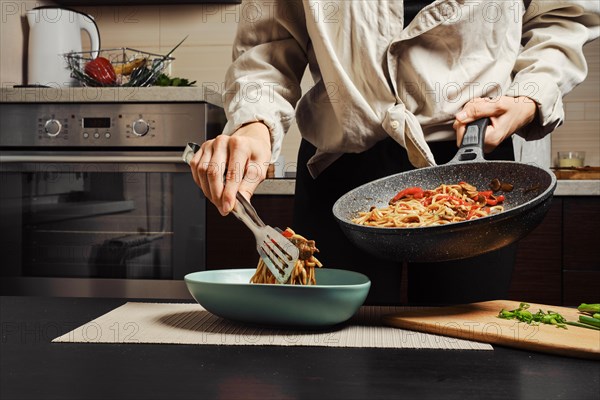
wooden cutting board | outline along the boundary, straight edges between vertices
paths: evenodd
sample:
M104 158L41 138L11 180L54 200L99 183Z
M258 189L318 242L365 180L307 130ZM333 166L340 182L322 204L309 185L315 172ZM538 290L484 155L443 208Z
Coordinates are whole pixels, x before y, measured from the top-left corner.
M557 328L550 324L531 325L515 320L496 318L501 309L513 310L519 307L520 302L504 300L483 302L453 306L404 311L384 316L384 323L396 327L417 331L530 350L580 358L600 359L600 331L567 325L568 329ZM580 314L577 309L530 303L530 312L535 313L540 309L544 311L552 310L561 314L569 321L577 321Z

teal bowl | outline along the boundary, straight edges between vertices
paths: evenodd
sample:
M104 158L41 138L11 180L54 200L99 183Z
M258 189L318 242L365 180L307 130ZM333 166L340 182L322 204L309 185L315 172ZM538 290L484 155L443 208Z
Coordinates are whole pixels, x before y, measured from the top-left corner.
M357 272L335 269L324 268L315 270L317 285L306 286L273 284L249 284L250 279L254 273L254 269L211 270L191 273L183 277L188 289L195 300L209 312L226 319L256 324L302 327L323 327L342 323L353 316L366 299L371 283L368 277Z

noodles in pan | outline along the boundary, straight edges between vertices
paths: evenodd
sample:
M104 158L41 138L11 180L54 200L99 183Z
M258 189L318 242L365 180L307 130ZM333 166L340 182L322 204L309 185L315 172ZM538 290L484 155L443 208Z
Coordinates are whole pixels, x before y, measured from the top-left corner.
M501 195L495 196L492 190L484 191L479 191L473 186L465 182L452 185L443 184L432 190L424 190L418 187L413 187L402 190L390 201L388 206L380 208L373 207L367 212L360 212L358 217L351 220L355 223L368 226L398 228L407 228L439 225L476 219L504 211L503 202L505 198Z
M297 234L288 227L282 234L290 240L299 250L299 258L296 263L288 282L285 284L300 285L316 285L315 270L316 267L322 267L322 265L314 255L318 250L315 245L315 240L308 240L302 236ZM250 280L251 283L268 283L272 284L277 282L275 278L264 262L260 259L255 273Z

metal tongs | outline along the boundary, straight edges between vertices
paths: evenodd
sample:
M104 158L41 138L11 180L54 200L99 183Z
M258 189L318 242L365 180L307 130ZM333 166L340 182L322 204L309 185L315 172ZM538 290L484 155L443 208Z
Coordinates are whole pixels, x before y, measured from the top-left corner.
M238 192L236 195L236 201L232 213L250 229L254 235L256 240L257 251L265 264L276 278L279 283L287 283L292 272L299 257L299 250L291 241L284 236L278 228L274 228L265 224L260 218L251 203L247 200ZM190 142L185 149L182 158L188 165L196 152L200 149L200 145Z

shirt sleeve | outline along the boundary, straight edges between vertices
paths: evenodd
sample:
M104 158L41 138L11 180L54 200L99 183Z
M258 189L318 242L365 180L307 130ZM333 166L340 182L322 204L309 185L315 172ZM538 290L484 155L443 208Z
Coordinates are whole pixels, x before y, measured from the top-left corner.
M295 106L301 95L300 83L308 62L307 58L308 36L301 1L270 1L244 1L240 6L240 19L233 47L233 61L226 74L223 101L228 121L223 133L231 134L244 124L257 121L263 122L270 129L272 149L272 163L279 156L283 139L293 120Z
M513 83L508 95L515 96L527 96L538 104L538 118L518 134L529 140L540 139L562 124L564 117L562 97L584 80L587 74L587 65L583 52L583 45L599 36L600 2L596 0L532 0L523 17L522 50L515 64Z

